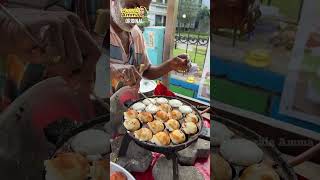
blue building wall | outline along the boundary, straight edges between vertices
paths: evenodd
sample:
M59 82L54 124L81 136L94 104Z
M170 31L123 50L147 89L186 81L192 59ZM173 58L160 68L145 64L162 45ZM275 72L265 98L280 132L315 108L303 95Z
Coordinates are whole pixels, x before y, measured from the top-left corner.
M147 49L147 53L150 60L153 65L157 65L161 64L163 56L164 38L165 27L159 26L155 27L145 27L144 30L143 35L146 43Z

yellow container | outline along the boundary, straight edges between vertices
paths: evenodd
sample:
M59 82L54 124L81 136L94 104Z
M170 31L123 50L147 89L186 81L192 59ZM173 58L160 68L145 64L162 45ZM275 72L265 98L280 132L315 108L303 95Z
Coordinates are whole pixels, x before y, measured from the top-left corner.
M190 83L194 83L195 81L195 77L193 76L188 76L186 80L186 82Z
M266 67L270 65L271 63L271 57L269 52L263 49L257 49L249 52L246 56L245 62L249 65L256 67Z

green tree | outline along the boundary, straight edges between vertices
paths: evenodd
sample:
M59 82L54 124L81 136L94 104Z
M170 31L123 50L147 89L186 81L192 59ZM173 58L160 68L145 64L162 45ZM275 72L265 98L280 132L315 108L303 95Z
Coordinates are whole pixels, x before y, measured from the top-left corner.
M209 27L210 23L210 9L206 6L202 6L197 15L196 21L195 23L196 29L197 27L200 32L208 32Z
M208 7L206 6L202 6L198 13L197 18L200 19L209 18L210 16L210 11Z
M199 10L201 6L201 4L199 4L199 0L180 0L179 5L178 20L180 28L181 27L188 27L190 23L192 23L196 18Z
M144 28L144 27L148 27L150 25L150 21L146 15L143 19L143 22L138 24L139 27L143 32Z

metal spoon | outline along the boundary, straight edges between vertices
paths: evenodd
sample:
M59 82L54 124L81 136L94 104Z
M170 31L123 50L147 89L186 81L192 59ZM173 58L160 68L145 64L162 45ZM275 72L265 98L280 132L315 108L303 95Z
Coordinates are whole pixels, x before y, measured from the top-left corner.
M139 90L139 92L144 98L148 99L151 103L152 104L154 104L153 101L152 102L150 98L149 98L143 93ZM144 79L140 73L138 72L136 68L134 68L135 71L141 79Z

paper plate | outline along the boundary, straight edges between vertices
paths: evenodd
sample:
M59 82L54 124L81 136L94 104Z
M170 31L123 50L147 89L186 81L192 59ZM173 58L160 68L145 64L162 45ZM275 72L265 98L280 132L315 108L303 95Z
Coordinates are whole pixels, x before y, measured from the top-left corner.
M156 88L157 84L155 81L151 80L141 79L140 83L140 87L139 89L141 93L145 93L150 92L154 90Z
M125 176L126 174L127 180L136 180L128 171L119 165L115 163L111 162L110 163L110 175L114 173L115 172L122 172Z

